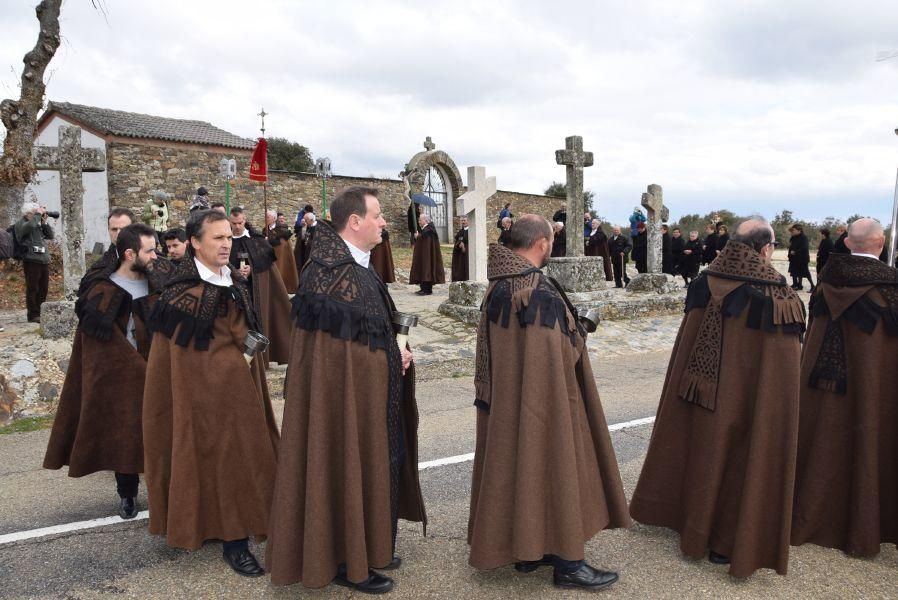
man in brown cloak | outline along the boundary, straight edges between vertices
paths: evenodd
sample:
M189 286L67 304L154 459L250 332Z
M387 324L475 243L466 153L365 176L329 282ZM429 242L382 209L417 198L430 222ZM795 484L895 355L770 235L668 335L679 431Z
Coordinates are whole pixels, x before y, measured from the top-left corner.
M452 257L451 272L451 281L465 281L469 279L469 264L468 257L469 229L467 217L461 217L461 227L455 235Z
M320 221L311 258L304 271L294 305L293 348L286 378L283 432L266 560L274 585L287 585L301 581L305 587L319 588L332 582L365 593L383 593L392 589L393 580L371 569L395 569L401 561L394 555L398 518L427 524L418 477L417 427L418 422L411 351L398 346L390 318L395 309L385 285L370 267L370 250L377 244L385 224L374 188L350 187L339 192L329 208L333 225Z
M274 482L278 433L259 356L247 362L243 348L249 330L259 331L247 281L228 265L232 236L227 217L218 211L199 209L191 215L186 226L191 252L176 265L160 260L150 279L164 279L164 285L147 324L155 334L147 365L143 415L144 462L150 509L149 533L165 536L169 546L195 551L207 540L223 540L223 556L234 571L243 576L260 576L264 572L248 548L248 536L266 536Z
M641 523L670 528L681 534L680 547L686 555L697 559L710 550L709 560L715 564L730 564L730 575L746 578L759 568L771 568L786 575L798 428L798 397L800 340L804 327L804 305L782 275L770 266L774 239L773 229L760 217L742 223L726 247L705 271L691 283L686 300L686 313L675 342L649 448L630 507L631 516Z
M371 252L371 263L372 267L378 274L384 283L391 283L395 282L395 270L388 230L385 227L382 232L382 241L374 247Z
M293 233L286 222L284 214L269 210L266 216L266 237L274 251L277 269L284 283L285 288L289 294L295 293L298 283L298 272L293 249L290 239Z
M149 342L145 321L152 303L146 277L147 265L156 259L156 239L154 230L143 224L133 224L117 232L118 263L95 271L76 301L76 313L79 319L67 372L43 465L46 469L58 469L67 464L69 477L79 477L99 471L114 471L120 502L119 514L124 519L134 518L138 511L135 503L143 461L141 413Z
M419 284L420 288L416 295L430 295L434 284L445 284L445 274L438 235L429 215L421 214L419 218L420 231L415 234L415 240L409 280L409 284Z
M276 260L274 250L263 236L250 233L242 207L231 208L229 219L233 236L230 258L230 263L250 285L252 305L263 334L269 339L270 345L265 353L263 368L267 368L268 361L286 365L289 355L289 326L290 304L287 290L277 268L271 268Z
M840 550L854 556L873 557L879 553L881 543L898 543L898 374L895 359L898 354L898 272L877 260L885 241L880 224L867 218L852 222L845 243L852 254L831 253L810 303L811 320L802 358L798 457L791 542L796 545L808 542Z
M129 208L112 208L108 216L107 222L110 244L102 256L89 266L79 285L78 296L82 296L96 275L116 269L118 265L118 252L116 246L117 236L122 229L134 222L134 214Z
M548 261L552 245L552 228L542 216L524 215L514 224L504 245L490 245L488 263L489 286L484 300L478 334L475 381L477 416L476 442L468 532L469 564L478 569L493 569L513 563L518 571L530 572L542 565L553 565L555 585L599 590L616 582L618 574L595 569L584 561L584 544L601 529L627 527L630 522L618 468L585 344L585 333L564 293L539 270Z

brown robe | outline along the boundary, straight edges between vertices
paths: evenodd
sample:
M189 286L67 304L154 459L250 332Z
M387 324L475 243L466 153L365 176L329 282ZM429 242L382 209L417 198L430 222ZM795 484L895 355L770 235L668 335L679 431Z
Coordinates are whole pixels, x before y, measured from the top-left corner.
M438 235L434 225L430 223L421 230L421 235L415 240L409 280L409 284L418 284L422 283L441 284L445 283L445 273Z
M357 583L367 578L369 568L383 567L392 561L398 519L427 522L418 477L417 424L413 367L401 376L401 359L389 316L394 309L386 287L372 270L361 267L353 260L348 247L327 223L320 222L312 258L303 271L300 288L294 300L296 325L293 334L293 351L286 376L283 430L266 560L273 584L286 585L301 581L305 587L318 588L332 582L340 563L346 563L348 579Z
M267 238L273 249L276 259L276 265L284 284L285 288L289 294L293 294L298 286L298 269L293 248L290 239L292 232L286 225L278 225L273 229L267 229Z
M311 228L305 236L301 233L306 229L302 227L296 237L296 243L294 253L297 266L297 270L300 275L311 253L311 249L313 244L315 232L317 225Z
M98 271L84 287L76 305L79 324L76 331L71 355L43 465L46 469L58 469L67 464L69 477L79 477L100 471L134 474L143 472L143 450L141 418L147 355L149 351L149 338L144 322L153 301L152 295L133 301L129 294L109 279L110 268L102 271ZM137 350L127 341L126 330L133 310Z
M503 246L492 244L489 249L488 272L490 283L484 302L478 333L476 382L477 430L468 533L471 565L479 569L492 569L518 561L541 559L544 554L554 554L568 560L584 559L584 544L601 529L625 527L631 524L619 471L585 345L585 336L564 296L535 266Z
M253 305L262 332L270 342L263 361L263 368L267 368L268 363L286 364L289 358L290 344L290 302L286 286L277 268L271 268L276 259L274 250L264 237L253 235L247 238L235 238L232 246L230 262L233 267L239 267L240 260L248 258L251 269L249 280Z
M165 536L169 546L193 550L212 538L227 541L266 535L275 475L278 434L262 366L257 357L248 367L241 351L249 326L257 330L246 281L233 271L235 299L229 289L202 282L193 260L182 260L161 293L148 322L155 334L147 365L143 420L145 471L150 513L149 533Z
M759 254L743 243L730 242L713 263L690 286L686 301L686 313L675 342L649 448L630 508L631 515L641 523L671 528L681 534L680 548L689 557L700 558L710 549L731 558L730 575L746 578L759 568L771 568L784 575L787 569L797 437L800 337L804 327L804 306L782 275L765 263Z
M898 544L898 368L898 273L873 258L831 253L811 301L811 321L802 358L798 456L792 534L792 545L811 543L840 550L855 556L872 557L879 553L881 543Z
M607 236L600 228L595 234L585 238L585 256L599 256L603 258L603 268L605 273L606 281L613 281L613 277L612 266Z
M468 229L462 228L456 233L453 248L451 270L451 281L465 281L469 279L468 245L469 239L469 234Z
M385 228L382 233L382 240L371 252L370 260L372 268L378 273L384 283L391 283L395 282L395 268L393 260L392 251L388 232Z

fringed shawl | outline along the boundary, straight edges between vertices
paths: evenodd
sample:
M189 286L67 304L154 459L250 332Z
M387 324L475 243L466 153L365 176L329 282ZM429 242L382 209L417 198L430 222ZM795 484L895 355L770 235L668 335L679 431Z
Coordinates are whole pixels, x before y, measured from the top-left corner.
M481 317L478 327L475 380L476 406L488 412L491 401L491 354L489 330L490 322L508 329L513 316L521 328L537 324L549 328L556 328L575 345L586 336L577 319L573 308L557 283L528 261L502 245L493 244L489 246L488 267L488 279L490 283L481 306Z
M812 318L829 318L816 360L809 376L809 385L814 388L845 395L847 391L847 365L844 343L844 323L850 323L867 335L871 335L881 321L887 334L893 336L898 335L898 271L873 258L841 254L832 254L820 275L817 291L811 299L810 310ZM876 302L871 296L871 290L877 291L885 305Z
M749 328L769 332L780 331L801 336L805 328L805 310L801 299L786 283L785 278L763 260L760 254L746 244L731 241L705 271L690 285L686 300L686 312L699 308L705 310L680 386L679 397L713 411L716 407L723 332L723 318L739 317L747 308L748 312L746 324Z

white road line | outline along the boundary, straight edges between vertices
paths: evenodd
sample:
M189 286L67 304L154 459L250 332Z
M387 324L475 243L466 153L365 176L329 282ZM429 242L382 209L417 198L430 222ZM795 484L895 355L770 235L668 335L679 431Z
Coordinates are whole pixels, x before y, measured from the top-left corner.
M141 511L134 519L124 520L117 516L101 518L86 521L82 521L18 532L8 534L0 535L0 546L6 544L24 540L55 535L68 532L89 529L115 524L128 523L148 519L149 515L149 511Z
M149 518L149 511L141 511L134 519L124 520L117 516L94 519L0 535L0 546L16 542L66 533L75 531L91 529L111 525L141 521ZM469 453L418 463L419 471L437 467L473 461L474 453ZM650 424L655 421L655 417L648 417L615 424L608 427L609 431L618 431L629 428Z

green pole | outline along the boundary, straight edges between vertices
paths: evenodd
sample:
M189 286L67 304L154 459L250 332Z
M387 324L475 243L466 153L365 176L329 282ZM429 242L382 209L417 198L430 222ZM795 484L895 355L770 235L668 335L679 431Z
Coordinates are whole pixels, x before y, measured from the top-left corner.
M225 199L226 211L229 215L230 211L230 183L229 179L226 179L226 190Z
M326 177L322 177L322 208L321 217L325 219L327 212L327 206L326 183Z

